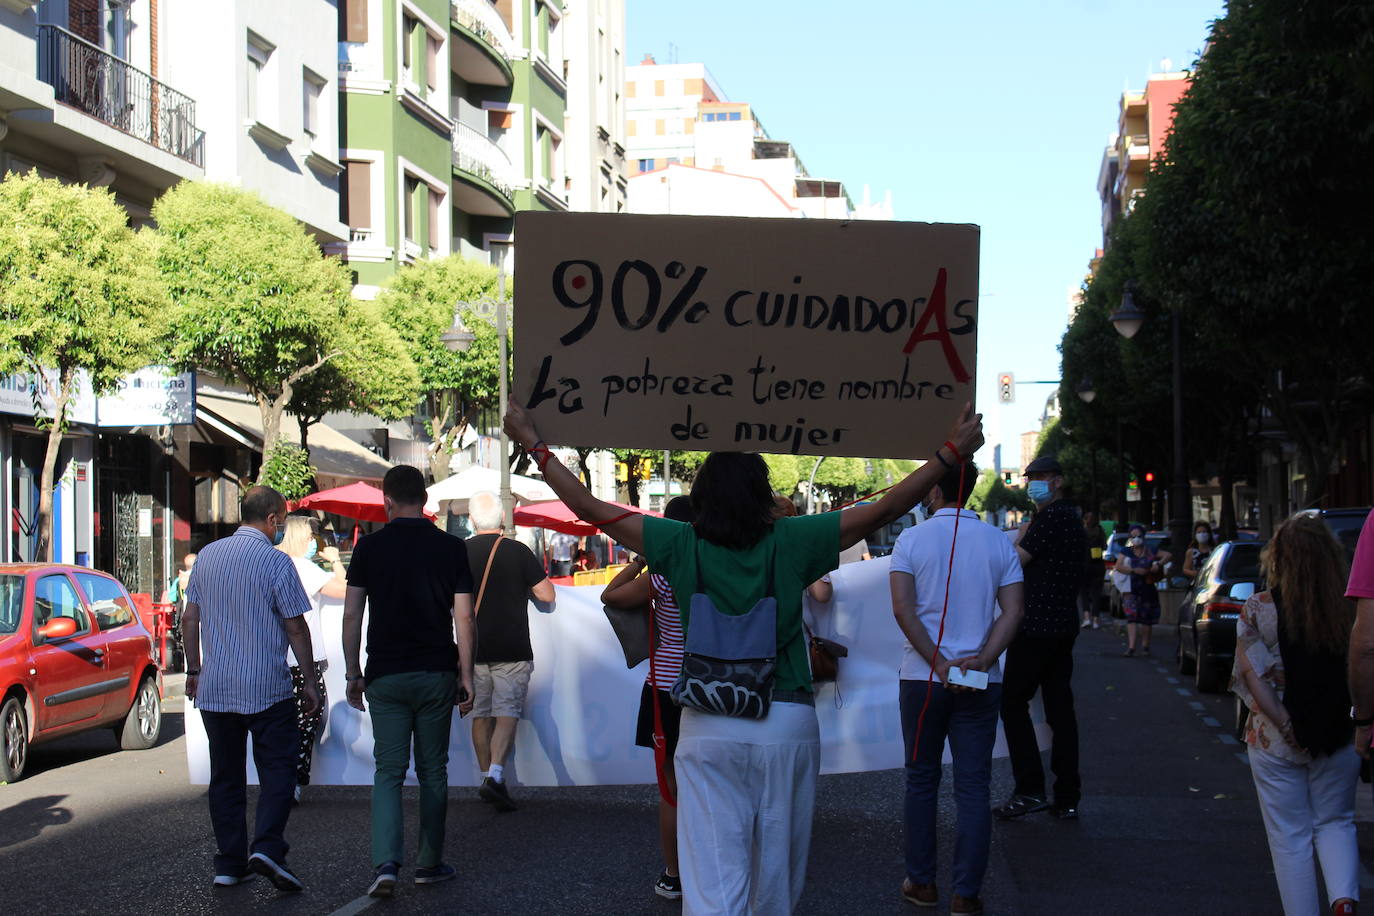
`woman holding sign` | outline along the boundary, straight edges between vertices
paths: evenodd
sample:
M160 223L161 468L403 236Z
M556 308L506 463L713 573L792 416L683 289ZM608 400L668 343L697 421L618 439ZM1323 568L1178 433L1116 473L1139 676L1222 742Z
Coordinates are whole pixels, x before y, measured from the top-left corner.
M669 582L682 612L686 657L671 695L683 709L675 765L679 788L678 841L686 914L788 914L797 906L804 882L820 759L820 741L801 614L805 588L837 566L839 551L909 512L949 468L969 457L983 442L981 417L967 404L935 458L901 481L878 502L820 515L776 519L766 465L757 454L715 452L703 462L690 492L695 521L690 524L629 513L595 498L548 450L527 411L513 403L505 418L505 431L534 457L547 482L576 515L643 555Z

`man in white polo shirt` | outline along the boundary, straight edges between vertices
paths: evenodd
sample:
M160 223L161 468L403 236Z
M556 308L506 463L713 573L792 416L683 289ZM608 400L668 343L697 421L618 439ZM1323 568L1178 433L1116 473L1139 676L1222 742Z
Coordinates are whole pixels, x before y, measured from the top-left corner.
M954 851L952 913L982 913L979 890L988 863L991 831L990 792L991 762L1001 698L1000 656L1015 635L1023 613L1022 570L1015 550L1002 532L962 507L977 479L978 469L969 461L961 477L959 466L952 466L923 500L929 520L902 533L894 547L889 571L894 616L907 639L900 670L900 706L906 753L904 898L921 907L936 907L936 812L943 748L948 737L953 757L957 824ZM987 686L977 690L948 682L958 670L987 673ZM914 748L920 720L920 751Z

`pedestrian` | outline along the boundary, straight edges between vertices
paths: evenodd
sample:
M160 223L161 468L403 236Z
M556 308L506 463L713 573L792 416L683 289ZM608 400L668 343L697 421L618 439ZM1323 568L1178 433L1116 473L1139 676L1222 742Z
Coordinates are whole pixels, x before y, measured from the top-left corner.
M447 812L448 756L453 707L465 715L472 707L474 633L471 577L463 540L441 531L422 514L427 497L421 473L414 467L398 464L385 474L382 489L388 524L358 541L349 564L343 624L343 646L348 703L356 709L369 712L373 731L375 771L371 802L371 855L375 873L367 895L380 898L393 896L404 857L402 786L414 750L414 767L419 786L419 828L414 883L421 886L453 879L456 870L442 860ZM366 670L360 664L363 613L368 613Z
M976 450L983 441L981 419L968 404L937 456L900 482L879 501L831 513L776 519L766 463L756 454L716 451L703 461L692 487L693 524L646 516L598 500L549 452L528 413L516 403L506 412L505 430L537 459L546 481L576 514L647 557L649 565L668 579L683 617L686 650L684 672L673 690L684 707L674 764L678 782L678 840L685 911L688 915L753 913L759 916L792 913L801 897L806 870L820 756L819 730L800 609L804 587L836 567L840 549L907 513L949 466ZM747 647L719 632L750 624ZM762 655L707 657L718 652L768 652L776 665L758 662ZM704 646L696 655L690 651L695 639ZM729 623L745 615L748 623Z
M1080 628L1099 629L1104 577L1103 557L1106 545L1106 535L1098 521L1096 510L1086 508L1083 513L1083 523L1087 544L1087 552L1084 564L1084 575L1079 594L1079 606L1082 617Z
M1156 584L1163 576L1165 567L1172 557L1168 551L1152 551L1146 543L1144 527L1132 524L1126 547L1116 561L1116 571L1128 576L1130 581L1129 590L1122 595L1123 610L1127 623L1127 648L1124 653L1128 658L1136 655L1138 640L1141 655L1149 657L1153 626L1158 623L1161 615L1161 606Z
M552 570L551 575L557 577L571 576L574 553L580 542L577 536L561 532L553 532L550 539L550 543L552 559Z
M186 599L186 590L197 555L194 551L183 555L181 563L175 574L170 579L162 598L162 603L171 606L172 619L169 630L171 644L168 658L163 660L167 669L184 668L184 648L182 618Z
M517 725L523 714L534 658L529 632L529 599L551 603L556 593L537 557L522 543L503 536L503 509L497 494L485 491L474 494L469 501L469 515L475 534L465 542L469 565L479 581L475 609L477 636L474 680L475 688L471 738L478 765L484 776L478 791L480 799L505 812L517 810L506 783L504 767L514 744Z
M302 585L313 606L305 616L314 656L315 686L321 700L321 706L312 713L307 711L304 690L305 679L304 672L294 653L288 649L288 660L297 702L299 735L295 786L293 796L295 803L300 804L303 787L309 785L315 744L328 709L327 691L324 674L328 667L327 654L322 627L322 609L325 599L343 600L347 590L344 568L337 548L331 546L319 547L322 539L318 531L318 521L307 516L294 515L287 518L283 538L277 548L291 558ZM332 576L315 563L316 555L331 565Z
M280 891L299 892L304 885L285 863L289 845L284 837L296 783L296 754L299 741L298 710L287 660L288 646L301 661L305 712L316 715L323 703L317 689L310 633L304 618L312 607L290 558L273 548L287 517L284 497L267 486L249 488L240 503L240 527L228 537L215 541L200 552L188 581L183 623L186 658L185 693L200 711L208 742L210 764L209 809L217 844L214 887L237 886L254 873L267 877ZM255 835L250 848L246 820L246 744L250 735L260 788L255 821Z
M1351 716L1355 727L1354 746L1357 753L1368 762L1371 756L1371 728L1374 724L1374 511L1367 515L1358 539L1346 590L1346 597L1356 601L1356 618L1352 631L1348 657L1349 685L1352 696Z
M1072 690L1073 650L1078 633L1077 602L1086 550L1086 534L1076 509L1060 496L1065 477L1056 458L1042 455L1025 467L1028 493L1037 510L1015 547L1024 569L1024 613L1021 628L1008 649L1003 679L1002 720L1014 777L1012 798L993 812L1001 819L1011 819L1048 808L1057 819L1076 820L1081 796L1078 730ZM1053 805L1046 795L1044 769L1028 705L1038 690L1052 737L1050 764L1055 776Z
M682 884L679 870L676 799L678 792L673 762L679 735L681 708L671 698L669 691L681 673L684 649L680 612L667 579L655 572L646 573L647 564L641 555L633 561L603 590L601 600L609 607L627 609L648 607L653 615L654 640L652 661L642 690L636 726L635 745L654 749L661 733L663 743L663 780L671 799L660 796L658 807L659 838L664 867L654 886L655 893L664 898L676 900L682 898ZM664 510L664 518L690 524L693 519L689 497L679 496L669 501Z
M1183 574L1191 585L1213 551L1216 542L1215 535L1208 521L1202 520L1195 524L1193 539L1186 550L1183 568Z
M1320 911L1314 849L1333 914L1354 914L1360 891L1360 868L1354 819L1359 757L1352 746L1353 722L1345 666L1356 609L1344 595L1347 571L1344 551L1319 516L1297 514L1279 526L1261 553L1261 569L1269 589L1249 597L1239 614L1232 689L1251 711L1245 733L1249 760L1268 839L1276 879L1286 916L1306 916Z
M928 521L902 532L893 549L889 575L893 613L906 638L899 674L899 703L906 753L904 816L906 873L901 890L903 898L920 907L938 906L936 812L946 738L951 746L956 810L951 913L963 915L983 912L979 894L989 858L991 837L991 764L1002 694L1002 675L999 658L1017 632L1023 613L1023 572L1015 549L997 527L983 523L976 513L962 508L978 479L971 461L963 471L950 468L924 498ZM976 690L950 682L954 670L986 672L987 686Z

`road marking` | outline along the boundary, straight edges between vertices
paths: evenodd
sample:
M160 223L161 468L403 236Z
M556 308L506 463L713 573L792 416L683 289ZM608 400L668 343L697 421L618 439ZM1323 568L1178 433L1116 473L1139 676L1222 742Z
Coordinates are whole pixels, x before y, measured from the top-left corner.
M1364 889L1374 888L1374 877L1365 866L1361 862L1359 872L1359 879L1361 888Z
M1165 678L1166 682L1172 684L1176 684L1180 683L1179 678L1170 676Z
M377 902L377 898L373 898L368 896L361 896L329 914L329 916L353 916L367 909Z
M1168 670L1165 666L1156 666L1157 671L1162 674L1167 674Z
M1200 711L1205 710L1204 704L1198 701L1193 701L1188 704L1192 709Z
M1180 695L1185 696L1190 696L1192 692L1189 688L1184 687L1176 688L1176 692Z
M1221 723L1216 718L1209 716L1201 716L1201 721L1206 725L1213 728L1221 728Z
M1224 733L1217 736L1219 741L1220 741L1224 744L1233 745L1239 745L1241 742L1231 735Z
M1236 752L1235 756L1240 762L1244 764L1249 765L1248 753L1246 751Z

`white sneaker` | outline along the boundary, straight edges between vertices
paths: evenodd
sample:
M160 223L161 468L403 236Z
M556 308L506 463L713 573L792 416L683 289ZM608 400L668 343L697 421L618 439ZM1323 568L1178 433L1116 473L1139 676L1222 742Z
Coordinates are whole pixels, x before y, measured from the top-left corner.
M294 787L293 794L293 805L300 805L302 798L302 788L299 784Z
M251 881L256 877L255 873L249 871L240 875L220 874L215 875L213 881L213 887L229 887L234 886Z

